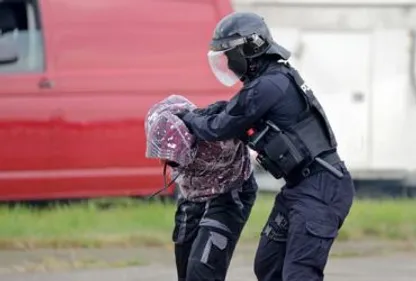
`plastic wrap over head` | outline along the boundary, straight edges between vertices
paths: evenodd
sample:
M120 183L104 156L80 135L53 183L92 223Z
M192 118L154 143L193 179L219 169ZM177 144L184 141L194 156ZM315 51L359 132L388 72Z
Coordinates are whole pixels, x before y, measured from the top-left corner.
M194 136L190 134L189 130L181 119L175 115L185 109L193 110L197 107L184 97L177 95L172 95L167 98L157 103L151 107L147 114L145 121L146 147L146 158L157 158L162 160L166 160L174 162L184 167L192 163L193 159L192 147L195 140Z

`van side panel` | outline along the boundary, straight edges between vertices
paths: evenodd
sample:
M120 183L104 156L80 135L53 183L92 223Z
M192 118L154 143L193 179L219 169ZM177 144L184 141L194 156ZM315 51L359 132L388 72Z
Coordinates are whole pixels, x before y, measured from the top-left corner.
M50 33L49 59L51 72L49 78L54 86L49 93L54 94L54 129L50 132L54 150L54 160L43 176L50 180L45 183L45 193L38 195L44 197L72 197L149 194L162 186L162 169L157 161L145 159L144 117L151 105L171 94L184 94L200 105L229 97L229 90L218 83L209 68L206 57L210 36L219 17L216 4L212 1L102 0L43 0L47 9L41 14L48 18Z
M140 195L149 194L162 186L162 169L157 162L145 159L144 116L151 105L172 93L183 94L199 105L205 105L216 100L229 98L234 89L224 88L211 73L206 58L209 40L216 22L225 14L231 12L231 4L225 0L172 1L150 0L39 0L42 44L45 71L33 73L12 73L0 76L0 144L0 200L46 199L79 197Z

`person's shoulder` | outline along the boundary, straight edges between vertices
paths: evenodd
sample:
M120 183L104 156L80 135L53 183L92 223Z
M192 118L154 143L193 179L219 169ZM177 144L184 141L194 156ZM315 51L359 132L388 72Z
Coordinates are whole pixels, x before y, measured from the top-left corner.
M289 86L292 81L285 74L278 72L274 73L267 73L255 79L246 85L241 91L254 91L258 93L279 92L286 92Z
M277 88L283 92L285 92L288 88L292 81L288 75L283 72L276 69L277 70L272 70L259 77L259 87L268 88Z

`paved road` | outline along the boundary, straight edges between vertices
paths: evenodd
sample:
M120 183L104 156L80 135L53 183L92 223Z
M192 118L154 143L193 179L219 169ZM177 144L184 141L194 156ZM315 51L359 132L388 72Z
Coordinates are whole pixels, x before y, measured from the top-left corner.
M329 262L325 280L332 281L416 281L416 255L404 253L377 257L334 258ZM166 266L166 264L152 264L154 265L114 269L90 270L86 270L63 273L24 273L8 274L0 276L0 280L5 281L93 281L111 281L115 280L120 281L164 281L175 280L175 272L173 267ZM228 281L255 281L251 268L251 260L243 257L236 257L230 270Z

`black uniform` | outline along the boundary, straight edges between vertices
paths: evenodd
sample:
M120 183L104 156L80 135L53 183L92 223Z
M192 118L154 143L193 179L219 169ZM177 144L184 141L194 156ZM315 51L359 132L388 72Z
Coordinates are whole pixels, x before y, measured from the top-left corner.
M237 243L240 237L242 231L248 219L256 197L257 187L257 183L252 175L243 185L242 189L223 194L213 199L203 203L190 202L179 198L177 210L175 217L175 226L173 234L173 240L175 244L175 253L178 281L224 281Z
M195 113L182 113L181 117L195 136L201 139L213 141L241 137L250 129L254 129L254 134L248 137L248 144L259 153L259 163L276 178L284 177L286 184L276 198L275 205L263 230L256 257L254 269L259 281L302 281L306 280L317 281L323 280L323 273L331 246L351 207L354 194L354 186L349 172L337 154L337 142L323 110L312 91L304 82L300 75L286 61L290 54L272 40L267 27L261 18L251 13L233 13L222 20L217 26L212 45L214 50L225 47L229 66L244 83L244 87L230 101L221 113L210 116L202 116ZM229 48L236 45L234 51L230 53ZM232 63L239 60L238 64Z

